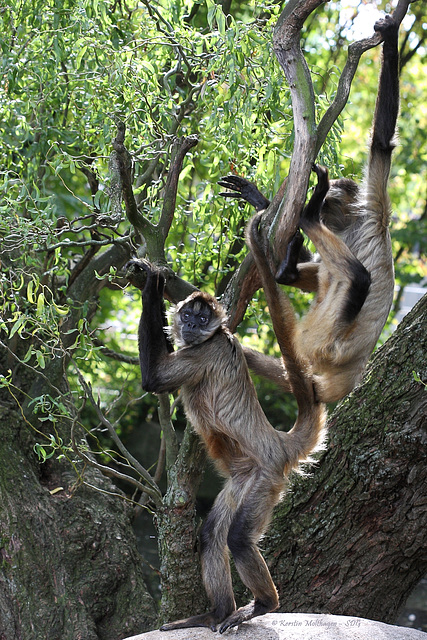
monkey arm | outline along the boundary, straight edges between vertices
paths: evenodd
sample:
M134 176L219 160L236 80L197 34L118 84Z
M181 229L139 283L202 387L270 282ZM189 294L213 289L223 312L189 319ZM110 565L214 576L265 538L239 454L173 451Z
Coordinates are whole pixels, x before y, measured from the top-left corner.
M139 325L138 337L142 386L146 391L162 392L161 372L164 366L164 361L173 351L173 347L164 330L167 324L163 297L164 283L164 276L145 260L130 260L125 267L128 280L136 287L143 290L142 297L143 308Z
M155 393L172 392L182 387L185 383L197 381L204 373L199 359L193 357L194 348L186 348L175 351L166 331L167 323L163 296L165 280L161 272L146 261L136 259L129 261L125 267L128 280L136 287L142 290L142 299L143 307L139 325L138 337L142 387L147 391Z
M291 392L291 388L289 382L286 371L280 358L278 358L264 354L248 347L242 347L247 364L253 373L271 381L278 385L284 392Z

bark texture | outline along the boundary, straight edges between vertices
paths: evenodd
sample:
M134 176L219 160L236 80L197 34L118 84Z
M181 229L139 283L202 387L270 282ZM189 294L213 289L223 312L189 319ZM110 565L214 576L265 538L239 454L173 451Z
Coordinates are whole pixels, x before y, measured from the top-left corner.
M152 628L156 610L145 586L127 507L123 501L104 492L117 492L108 479L92 469L86 471L86 478L95 488L73 486L76 480L68 463L39 465L32 449L34 439L19 414L12 408L0 406L2 430L0 443L0 640L115 640Z
M197 491L206 463L206 454L198 436L192 429L187 427L177 460L169 472L169 488L165 496L163 505L156 515L156 523L158 531L158 542L161 561L162 596L159 624L182 618L204 610L208 604L201 577L201 569L198 552L195 504Z
M265 545L268 550L267 558L281 598L280 611L326 613L359 616L386 622L394 622L408 595L427 570L427 387L414 379L413 370L423 381L427 380L427 295L402 322L396 331L372 359L363 383L339 405L329 420L329 443L309 477L295 479L284 502L279 506Z
M80 460L73 466L70 459L57 460L56 456L40 465L33 448L36 443L47 444L44 435L53 434L67 446L70 441L70 428L74 412L66 419L39 419L31 400L49 396L71 405L71 396L66 375L67 356L48 359L44 371L20 362L28 347L27 341L20 339L16 333L7 347L0 350L0 372L12 371L13 386L0 388L0 564L0 640L117 640L131 634L152 628L156 614L154 604L147 590L130 520L131 512L110 481L94 468L84 469ZM129 254L129 248L117 245L91 260L90 264L80 271L69 288L69 296L75 303L61 328L64 347L69 348L75 338L73 332L82 314L83 303L96 295L103 284L94 277L94 268L105 274L111 264L123 264ZM83 486L82 475L90 486Z

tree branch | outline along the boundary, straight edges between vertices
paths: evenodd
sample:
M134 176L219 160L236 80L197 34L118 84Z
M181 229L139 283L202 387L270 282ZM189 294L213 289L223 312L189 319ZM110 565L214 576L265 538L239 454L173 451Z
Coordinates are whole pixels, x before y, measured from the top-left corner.
M184 159L189 150L199 143L196 135L189 136L175 139L172 149L172 155L171 162L164 191L163 206L161 216L157 228L161 233L164 240L166 240L168 234L172 223L175 211L179 176L181 172Z
M300 213L304 205L309 181L310 172L315 156L316 133L314 92L310 73L300 46L301 30L307 17L325 0L290 0L278 20L273 35L273 49L287 80L291 95L293 112L295 141L290 166L285 197L280 206L270 228L269 236L274 239L274 246L277 250L279 260L283 257L282 252L298 225Z
M140 212L137 206L134 195L132 185L133 180L132 173L132 162L131 157L124 144L125 126L123 122L117 121L117 135L113 142L113 150L110 156L109 166L111 174L111 192L110 197L115 214L117 215L117 210L121 205L121 199L123 198L125 204L126 214L129 221L133 226L138 234L144 235L145 232L153 226Z
M318 153L325 141L327 134L347 103L353 78L357 69L360 58L363 53L381 43L382 37L380 33L375 33L372 37L351 43L348 48L348 56L347 61L340 77L335 98L323 116L318 126L317 137L315 152ZM417 0L399 0L396 10L392 13L393 17L399 25L406 14L410 3Z
M123 444L110 421L105 417L99 406L99 403L95 402L90 386L85 380L79 369L72 359L73 365L86 396L93 406L100 421L107 429L113 441L134 470L143 478L146 484L143 486L142 490L149 494L156 504L159 505L162 503L162 495L160 490L149 473L132 455Z
M300 33L305 21L312 11L322 4L323 0L289 0L277 22L273 37L273 45L274 51L287 79L291 95L294 120L294 131L295 139L285 194L276 212L272 203L265 213L264 225L274 215L268 234L276 260L280 261L283 257L288 242L298 226L299 218L305 202L312 165L331 128L347 102L352 80L363 52L378 45L383 38L378 34L350 45L347 62L340 79L335 99L316 128L314 106L314 93L310 74L300 47ZM412 0L400 0L393 15L394 19L400 24Z

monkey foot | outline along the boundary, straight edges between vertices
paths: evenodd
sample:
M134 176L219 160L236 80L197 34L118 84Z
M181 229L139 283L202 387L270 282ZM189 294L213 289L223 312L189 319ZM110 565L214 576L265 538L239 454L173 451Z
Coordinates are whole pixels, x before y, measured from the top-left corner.
M280 264L275 276L276 281L280 284L292 285L298 278L299 274L298 267L297 267L300 250L303 245L304 239L300 231L298 229L289 242L287 247L286 256Z
M222 634L227 630L251 619L273 611L279 606L277 600L273 603L265 604L257 600L247 605L236 610L222 622L219 628L219 633Z
M321 165L313 164L312 170L316 173L318 181L318 189L323 191L324 190L328 191L329 187L329 173L327 168Z
M379 32L382 36L385 41L390 40L397 39L398 30L398 26L393 18L389 15L385 15L384 18L379 19L374 25L374 31Z
M217 624L224 618L220 618L213 612L208 612L208 613L192 616L188 618L165 624L160 627L160 631L166 631L185 628L206 627L213 631L217 631Z
M222 192L218 195L228 198L240 198L253 205L258 212L267 208L270 203L268 199L259 191L255 184L242 177L235 175L230 175L220 179L217 184L233 191Z

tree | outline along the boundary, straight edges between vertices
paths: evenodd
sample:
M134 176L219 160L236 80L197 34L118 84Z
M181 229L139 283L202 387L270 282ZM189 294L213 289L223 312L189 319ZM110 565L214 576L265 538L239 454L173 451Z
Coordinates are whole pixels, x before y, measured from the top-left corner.
M310 611L358 616L393 623L412 589L425 574L427 567L427 543L424 532L427 522L426 495L426 458L425 443L427 420L426 365L425 361L427 296L416 307L402 322L394 334L376 353L369 366L363 384L342 402L329 421L329 438L328 445L308 483L304 477L293 484L290 494L280 508L266 543L270 560L281 595L282 611Z
M296 223L289 201L304 202L311 163L318 151L324 164L336 165L341 126L335 106L347 101L350 82L338 85L335 101L326 97L336 92L330 75L322 74L321 87L313 86L297 42L305 20L308 64L319 64L320 37L312 15L320 0L289 1L282 12L276 3L236 3L232 15L226 15L220 5L195 3L185 14L186 3L100 3L70 1L60 7L50 0L39 0L29 6L18 3L2 14L5 91L0 100L3 146L2 157L1 285L3 297L0 330L0 408L3 428L0 452L0 547L3 570L0 579L0 637L119 638L154 626L155 606L147 588L131 527L131 518L142 506L156 513L163 585L160 618L172 618L204 608L196 553L195 495L207 460L190 428L185 429L180 443L171 420L169 397L159 398L159 420L163 434L156 471L152 473L128 452L119 439L153 413L153 399L145 396L137 403L139 382L134 345L126 336L135 332L139 302L123 296L120 270L134 251L164 266L170 299L179 300L193 287L203 287L220 295L229 308L232 327L254 335L253 316L263 314L262 296L249 319L242 316L257 286L241 237L248 211L217 202L211 185L231 169L255 178L274 195L289 172L286 199L274 198L270 211L278 246ZM416 237L401 233L399 258L414 271L414 252L421 236L419 224ZM416 194L423 184L415 156L408 153L414 170L401 182ZM285 88L270 49L272 25L276 25L274 42L292 90ZM348 65L354 74L361 52L379 43L375 37L352 46L357 56ZM406 40L405 61L422 40L423 32L416 24L412 32L419 40ZM324 47L324 55L342 63L342 53L336 43ZM288 59L285 24L291 28L296 64ZM338 20L337 6L321 9L322 20ZM274 337L261 324L259 334L272 351ZM112 318L123 321L116 334L107 328ZM301 136L301 108L311 114ZM290 74L304 68L303 81L294 84ZM158 488L165 465L168 489ZM282 554L275 533L271 545ZM378 610L378 617L393 616L391 611ZM306 492L318 476L303 483ZM419 260L416 264L420 277L425 267ZM120 490L107 477L112 476L120 483ZM316 110L324 115L317 127ZM294 171L300 159L304 170ZM333 420L340 423L340 408Z

